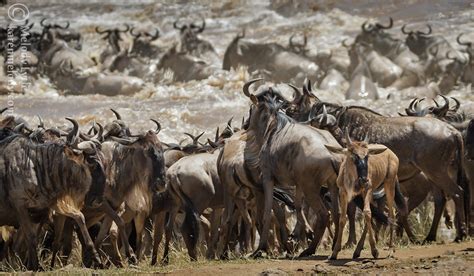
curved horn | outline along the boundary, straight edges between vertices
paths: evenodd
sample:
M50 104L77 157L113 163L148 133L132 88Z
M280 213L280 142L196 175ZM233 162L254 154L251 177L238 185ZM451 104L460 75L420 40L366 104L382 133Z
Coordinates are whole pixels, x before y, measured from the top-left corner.
M41 117L42 116L37 115L37 117L39 121L38 128L44 128L44 123Z
M97 150L96 145L93 141L84 141L80 143L77 146L78 149L83 151L88 154L95 154Z
M8 111L9 107L6 107L0 110L0 114L3 114L7 109Z
M455 57L450 57L450 55L451 51L447 51L446 54L446 58L452 60L457 60L457 58Z
M406 35L408 35L412 33L412 31L407 32L405 29L406 28L406 24L404 24L401 29L402 33Z
M180 26L178 25L179 19L173 22L173 26L174 28L180 30L184 30L182 29L186 26L184 25Z
M291 87L294 91L295 92L295 96L293 98L295 99L302 96L303 95L299 89L295 86L293 84L287 83L287 85Z
M249 93L249 88L253 83L263 80L263 78L258 78L251 80L244 84L243 89L244 95L248 97L252 96L251 95L250 91Z
M376 22L376 26L380 29L388 29L392 28L393 24L393 20L392 17L389 17L389 24L386 26L381 25L383 24L377 23Z
M110 109L115 115L117 119L118 120L122 120L122 118L120 114L115 110L114 109Z
M219 127L217 127L216 130L215 138L215 142L217 142L219 139Z
M141 35L141 33L140 32L136 34L134 33L135 27L132 27L130 31L130 34L135 37L140 37Z
M432 109L434 114L439 117L444 117L449 109L449 100L444 95L440 95L443 99L445 102L445 104L443 106L439 107L433 107L433 109Z
M120 32L124 33L129 31L130 29L130 25L126 23L124 24L125 26L125 30L122 30L118 29L118 32Z
M73 124L73 130L67 134L67 144L72 145L73 145L76 143L78 135L79 135L79 126L76 120L68 117L65 119L69 121Z
M99 26L96 26L95 30L97 34L98 33L99 34L110 33L110 30L108 30L100 31Z
M158 134L161 130L162 129L161 125L158 121L154 119L149 119L156 124L156 128L155 133Z
M346 42L348 39L347 38L343 40L342 43L343 47L347 48L351 48L351 45L350 44L346 44Z
M451 109L453 112L457 112L460 107L460 105L461 105L459 100L458 99L454 97L450 97L451 99L455 101L456 105L453 109Z
M289 45L293 47L294 46L293 39L295 35L296 34L292 34L289 39Z
M138 140L138 138L134 140L123 138L116 137L114 136L110 136L111 140L112 140L119 143L123 145L130 145L134 143Z
M155 28L155 34L153 34L153 35L147 32L145 33L149 38L150 36L150 40L153 41L157 39L158 37L159 39L160 34L159 29Z
M228 121L227 123L227 127L232 128L231 124L232 124L233 119L233 115Z
M19 124L13 128L13 132L20 133L22 132L25 126L25 124L23 123L21 123Z
M372 24L368 24L368 21L365 21L361 26L363 32L371 32L373 30L373 26Z
M428 31L425 33L421 31L416 31L420 34L425 35L430 35L432 31L432 29L429 23L428 25L427 23Z
M96 123L97 127L98 125L98 130L96 135L93 138L97 139L99 141L103 141L104 138L103 137L104 128L100 123Z
M470 42L463 42L462 43L461 38L464 34L465 33L460 33L457 37L457 39L456 40L459 45L467 46L469 47L473 44Z
M65 26L57 25L56 26L57 28L62 29L68 29L70 25L70 22L68 21L66 21L66 25Z
M52 26L50 24L46 24L44 23L47 19L48 18L44 18L40 21L40 25L45 28L49 28Z
M206 24L205 19L201 17L201 20L202 22L200 27L198 27L193 24L191 24L191 26L197 28L197 31L195 32L199 33L203 32L205 28Z

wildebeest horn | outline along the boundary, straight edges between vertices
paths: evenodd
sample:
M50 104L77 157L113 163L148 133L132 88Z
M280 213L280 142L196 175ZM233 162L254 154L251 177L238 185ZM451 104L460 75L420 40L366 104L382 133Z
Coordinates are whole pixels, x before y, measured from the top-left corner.
M215 141L217 142L219 138L219 127L216 128Z
M73 128L67 135L67 144L72 145L73 145L76 143L78 135L79 135L79 126L76 120L68 117L65 119L69 121L73 124Z
M418 34L426 35L430 35L432 31L432 29L429 23L428 25L427 23L428 31L425 33L421 31L417 31Z
M432 109L433 114L439 117L444 117L449 109L449 100L443 95L439 95L444 99L445 103L443 106L439 107L440 106L434 107Z
M393 20L392 17L389 17L389 24L386 26L381 25L383 24L377 23L376 24L377 28L382 29L388 29L392 28L393 24Z
M97 133L93 138L97 139L99 141L103 141L104 138L103 137L104 128L103 127L100 123L93 123L96 124L98 128Z
M232 124L233 119L233 115L228 121L227 123L227 127L232 128L231 124Z
M209 145L213 148L217 148L218 146L218 144L212 141L208 138L207 141Z
M100 31L99 26L98 27L97 25L95 29L96 33L102 34L106 33L110 33L112 31L108 30Z
M453 60L457 60L457 58L455 57L450 57L450 55L451 51L447 51L449 52L446 52L446 58L449 59Z
M0 114L3 114L7 109L8 111L9 107L6 107L0 110Z
M463 42L462 43L461 38L464 34L465 33L461 33L457 36L457 40L456 38L458 44L461 45L471 47L472 45L472 43L470 42Z
M245 122L245 118L243 115L241 123L241 129L245 128L244 127Z
M132 27L130 31L130 34L135 37L140 37L141 35L141 33L140 32L136 34L134 33L135 27Z
M293 98L295 99L302 96L303 95L299 89L294 85L290 83L287 83L287 85L291 87L294 91L295 92L295 96Z
M368 21L366 21L361 25L362 31L367 32L369 32L373 30L373 26L372 24L368 24Z
M309 96L310 95L311 95L312 88L311 87L311 82L310 80L306 78L304 81L303 88L303 92L304 94Z
M122 30L118 29L118 32L123 32L124 33L129 31L130 29L130 25L126 23L124 24L125 26L125 30Z
M346 44L346 42L348 39L347 38L342 41L342 45L346 48L350 48L352 46L350 44Z
M244 84L243 89L244 95L248 97L252 96L251 95L250 91L249 93L249 88L253 83L263 80L263 78L258 78L251 80Z
M48 18L43 18L40 22L40 24L41 26L46 28L50 28L52 26L50 24L46 24L44 23L47 19Z
M150 34L149 32L144 33L149 37L150 37L151 42L152 41L157 39L160 35L159 29L155 28L155 32L154 34Z
M134 140L130 139L116 137L114 136L110 136L111 140L112 140L119 143L123 145L130 145L134 143L138 140L138 138Z
M454 97L450 97L451 99L455 101L456 105L453 109L450 109L454 112L455 112L459 109L461 104L460 105L460 101L456 98Z
M158 134L161 130L161 125L158 121L154 119L149 119L156 124L156 128L155 133Z
M173 26L174 28L180 30L184 30L182 29L186 26L185 25L179 26L178 23L179 19L175 21L174 20Z
M197 136L194 136L188 133L183 133L188 136L193 140L193 144L196 145L198 145L199 139L204 133L203 131L202 133Z
M66 21L66 25L64 26L58 25L56 25L54 26L60 29L68 29L70 25L70 22L68 21Z
M37 115L38 121L39 121L38 128L44 128L44 123L41 117L42 116Z
M347 129L346 128L345 135L346 145L348 145L352 144L352 141L349 135L349 133Z
M402 33L408 35L412 33L412 31L407 32L405 29L406 28L406 24L404 24L401 29Z
M122 118L120 114L115 110L114 109L110 109L114 114L116 116L117 120L122 120Z
M93 141L85 141L81 142L77 145L77 149L84 151L87 154L95 154L97 150L96 145Z
M197 29L197 31L195 32L199 33L203 32L205 28L206 24L205 19L201 17L201 20L202 22L200 27L197 26L193 23L191 23L190 27L193 28Z
M21 133L25 126L25 124L23 123L21 123L19 124L13 128L13 132L20 133Z

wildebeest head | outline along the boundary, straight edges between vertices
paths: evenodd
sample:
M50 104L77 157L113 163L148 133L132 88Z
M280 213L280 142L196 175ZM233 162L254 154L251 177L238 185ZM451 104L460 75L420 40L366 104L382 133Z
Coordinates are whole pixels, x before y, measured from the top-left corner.
M356 187L366 187L369 183L368 175L369 165L369 155L373 155L382 153L387 149L385 146L379 145L369 145L367 141L352 141L349 136L348 131L345 134L346 148L341 148L328 145L325 145L328 150L334 153L341 154L345 154L345 160L341 167L345 166L344 168L353 176L352 180L356 180Z
M162 145L157 135L161 131L161 126L159 122L153 119L152 120L156 125L156 129L147 131L143 134L136 135L132 135L128 138L111 137L113 141L117 142L128 147L131 147L144 154L140 155L146 160L138 164L143 164L146 166L142 168L144 172L149 172L148 178L151 191L156 192L161 192L166 188L165 175L165 164Z
M295 35L294 34L290 36L289 41L289 47L288 45L289 50L295 53L303 55L307 52L306 45L307 47L307 39L306 32L303 36L302 43L295 42L294 39Z
M407 31L406 29L406 25L403 25L401 29L403 33L407 35L405 42L409 49L414 53L419 56L423 56L426 52L429 42L432 37L432 36L429 35L432 33L432 29L430 25L428 23L427 28L429 29L425 32L419 31Z
M91 179L91 184L85 202L88 206L92 206L97 207L102 201L103 192L105 187L106 178L104 162L104 157L101 151L101 145L98 141L88 140L80 141L79 136L79 125L73 118L65 118L73 124L72 130L67 134L66 143L64 149L66 157L76 166L81 167L86 166L90 173Z
M315 103L320 101L318 97L312 92L312 86L310 80L306 79L303 85L302 94L296 86L290 85L294 91L294 96L293 100L290 104L286 110L286 113L291 117L298 121L303 121L307 119L312 107Z
M47 34L50 30L54 30L55 33L57 37L65 41L70 45L77 50L81 50L82 49L81 40L81 35L79 32L69 29L70 24L68 20L64 25L61 25L56 23L52 24L50 23L46 23L47 18L43 18L40 22L40 23L43 28L40 39Z
M373 44L375 40L380 39L381 39L388 36L383 30L392 28L393 24L393 20L390 16L389 20L389 24L385 26L379 23L372 24L367 22L369 21L365 21L361 26L361 32L360 34L356 36L355 42L357 43L361 42L371 44Z
M199 42L198 34L203 32L205 28L206 24L204 18L200 18L202 22L200 26L194 23L195 22L188 24L180 24L178 19L173 23L173 27L178 30L180 31L181 43L181 49L190 52L194 50Z
M131 27L127 24L125 24L125 29L113 28L115 29L106 29L102 31L101 31L99 27L97 26L95 30L98 34L104 34L106 35L102 37L102 39L107 40L109 44L116 53L120 53L120 47L119 42L123 40L121 33L125 33L129 31Z
M153 34L147 31L136 31L135 28L131 28L130 33L133 38L133 45L131 50L131 54L137 54L144 57L152 57L156 54L157 48L150 44L160 37L160 32L156 27Z

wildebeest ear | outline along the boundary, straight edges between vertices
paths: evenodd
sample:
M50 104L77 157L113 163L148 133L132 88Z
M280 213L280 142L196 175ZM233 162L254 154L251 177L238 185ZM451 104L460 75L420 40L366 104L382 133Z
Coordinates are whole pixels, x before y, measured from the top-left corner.
M72 149L72 148L66 146L64 149L65 154L67 158L72 160L78 163L82 162L83 161L83 157L82 152L81 150Z
M254 95L250 95L250 98L253 103L254 104L258 104L258 100L256 96Z
M347 150L347 149L340 147L333 146L329 145L325 145L325 146L330 152L338 154L343 154L348 151Z
M386 147L382 145L369 145L369 155L374 155L382 153L386 150L387 150L387 147Z

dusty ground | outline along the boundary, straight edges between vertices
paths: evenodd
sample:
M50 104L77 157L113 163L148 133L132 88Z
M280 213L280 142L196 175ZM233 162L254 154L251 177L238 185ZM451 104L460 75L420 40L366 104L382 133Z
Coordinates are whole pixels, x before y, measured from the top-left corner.
M426 273L440 275L474 274L474 241L468 241L461 243L437 244L422 246L413 246L397 249L393 259L384 259L388 254L388 250L382 250L380 254L381 258L376 260L369 258L370 250L364 250L361 259L355 261L351 260L352 250L343 250L338 261L328 261L326 253L306 259L246 261L235 263L206 263L190 264L188 268L171 270L167 272L173 275L283 275L289 274L304 275L318 273L325 274L356 273L390 273L399 274Z

